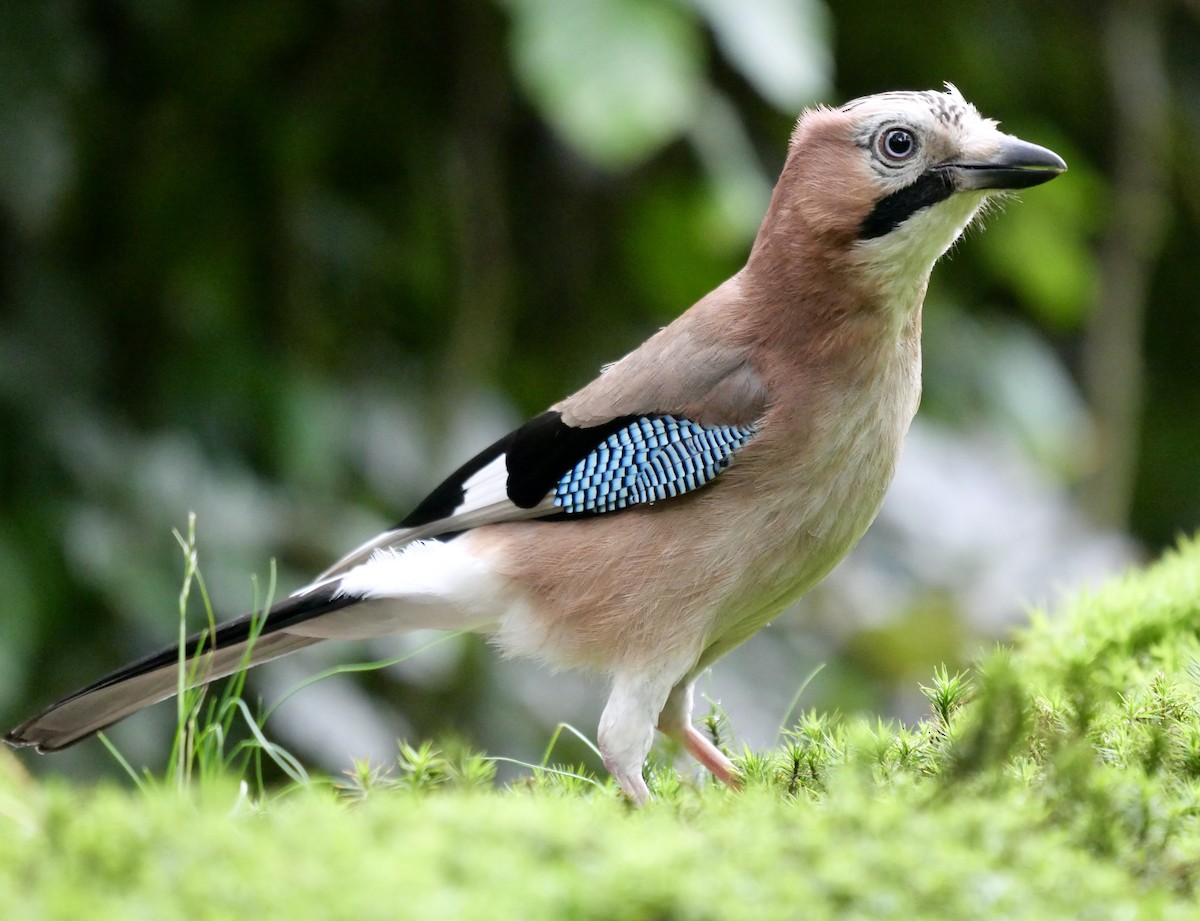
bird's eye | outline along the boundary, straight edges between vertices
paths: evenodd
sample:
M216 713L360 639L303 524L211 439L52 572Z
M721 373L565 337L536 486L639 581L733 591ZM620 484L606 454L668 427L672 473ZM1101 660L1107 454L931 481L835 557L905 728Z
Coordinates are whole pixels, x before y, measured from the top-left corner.
M918 147L917 139L911 130L899 127L895 127L882 132L877 142L877 148L880 154L886 159L893 162L902 162L911 158L915 153Z

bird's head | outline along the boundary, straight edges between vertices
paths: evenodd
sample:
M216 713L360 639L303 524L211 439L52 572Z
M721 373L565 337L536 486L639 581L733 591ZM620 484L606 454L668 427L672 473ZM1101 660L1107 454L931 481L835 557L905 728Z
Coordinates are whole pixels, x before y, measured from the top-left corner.
M982 117L950 84L945 92L890 92L856 99L836 109L820 107L803 113L792 136L787 162L756 245L756 256L828 266L851 266L889 301L918 302L933 264L957 239L988 199L1003 192L1031 187L1054 178L1067 166L1054 152L998 131L996 121Z

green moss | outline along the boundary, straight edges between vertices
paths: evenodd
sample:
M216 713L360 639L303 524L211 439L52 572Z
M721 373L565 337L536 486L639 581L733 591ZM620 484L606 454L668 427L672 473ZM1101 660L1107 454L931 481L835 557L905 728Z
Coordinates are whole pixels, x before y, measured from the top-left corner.
M634 814L611 796L574 797L466 792L443 796L387 795L352 806L317 793L295 796L257 815L231 812L232 790L189 801L164 792L134 796L118 791L44 791L39 827L32 836L4 836L1 883L21 918L222 919L238 916L384 918L403 917L640 918L1119 917L1157 917L1173 907L1170 892L1140 885L1117 865L1073 846L1067 833L1047 827L1036 804L1026 797L910 799L911 789L884 798L868 786L850 783L823 801L789 801L761 789L741 796L691 795Z
M749 781L741 794L681 780L668 765L651 771L655 800L641 812L628 809L612 787L576 772L538 772L510 790L492 789L490 762L470 752L406 747L389 775L363 765L341 790L309 783L254 805L231 782L207 781L182 796L166 786L135 791L32 785L0 771L0 869L6 915L26 919L218 919L259 916L305 918L737 919L742 918L1192 918L1200 866L1200 547L1190 542L1148 571L1128 576L1050 617L1039 614L1012 649L998 651L963 676L939 669L929 684L930 718L914 728L806 713L775 751L747 753L741 762Z

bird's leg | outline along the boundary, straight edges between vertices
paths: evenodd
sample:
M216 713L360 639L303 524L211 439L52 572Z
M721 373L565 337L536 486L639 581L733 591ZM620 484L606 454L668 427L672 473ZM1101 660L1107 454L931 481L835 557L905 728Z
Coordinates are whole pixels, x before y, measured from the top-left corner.
M722 782L736 789L741 789L742 777L732 763L691 721L693 682L687 681L676 686L672 691L658 721L658 730L681 742L690 755Z
M741 789L742 777L729 759L701 732L694 726L689 724L684 730L683 743L687 751L701 764L722 782L735 789Z
M643 805L651 798L643 776L644 763L653 742L656 718L663 709L677 677L684 669L661 668L650 674L643 670L618 672L599 724L598 743L605 766L627 796L637 805Z

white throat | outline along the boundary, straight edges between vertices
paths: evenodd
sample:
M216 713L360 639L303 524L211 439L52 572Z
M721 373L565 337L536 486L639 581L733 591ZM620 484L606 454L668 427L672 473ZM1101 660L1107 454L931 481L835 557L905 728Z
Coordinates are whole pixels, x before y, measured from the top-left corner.
M899 226L882 236L862 241L857 244L859 262L870 285L881 293L885 303L893 305L900 319L906 319L919 305L934 264L955 242L977 214L986 197L984 193L964 193L960 192L937 204L914 213Z

